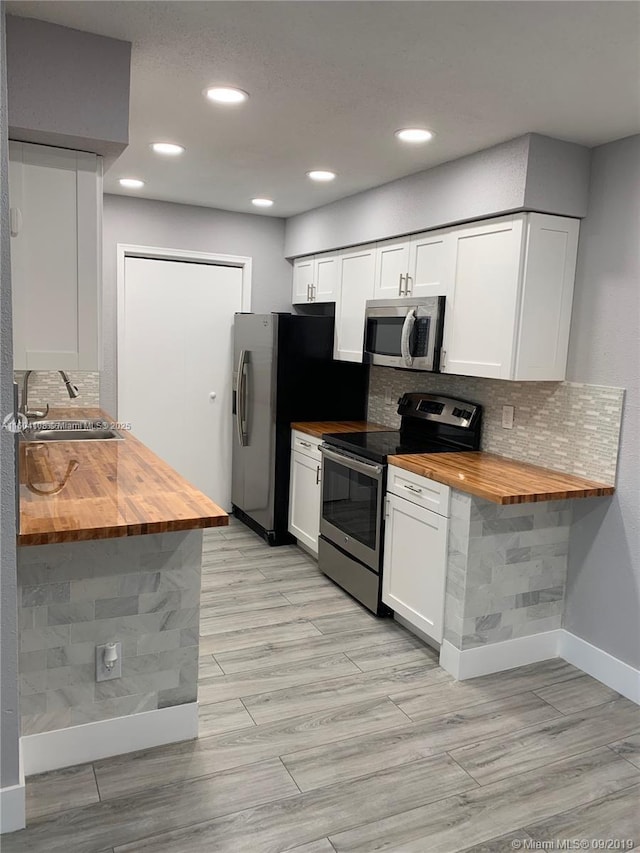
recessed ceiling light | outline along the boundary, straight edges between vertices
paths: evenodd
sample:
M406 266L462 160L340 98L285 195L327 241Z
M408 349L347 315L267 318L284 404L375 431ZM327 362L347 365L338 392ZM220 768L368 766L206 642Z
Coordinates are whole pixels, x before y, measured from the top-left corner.
M157 153L167 155L178 155L184 152L185 150L183 146L177 144L165 142L156 142L151 145L152 149Z
M207 98L217 103L230 105L242 103L248 99L248 93L240 89L232 87L225 87L215 86L207 89L205 94Z
M406 128L395 131L395 136L399 139L405 142L416 143L423 143L432 139L433 133L425 129L415 128Z
M124 187L134 189L138 189L144 186L144 181L139 179L129 178L123 178L119 180L120 185Z
M334 180L336 176L336 173L328 170L313 170L306 173L309 178L315 181L320 182L328 182Z
M252 198L252 204L258 207L271 207L274 203L272 199L266 198Z

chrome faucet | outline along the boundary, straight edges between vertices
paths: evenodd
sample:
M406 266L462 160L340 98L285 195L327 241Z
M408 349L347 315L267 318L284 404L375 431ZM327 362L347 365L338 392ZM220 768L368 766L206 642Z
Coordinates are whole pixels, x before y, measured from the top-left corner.
M34 420L39 420L45 418L49 411L49 406L48 403L44 412L37 410L30 410L28 403L28 384L30 375L34 371L26 370L24 375L21 405L19 410L27 419Z
M28 383L32 370L26 370L24 376L23 385L22 400L21 405L19 410L27 419L38 420L45 418L49 412L49 404L46 404L46 411L33 410L29 410L28 401ZM79 395L79 391L77 386L73 384L64 370L60 370L59 372L64 382L70 399L76 399Z
M60 370L59 372L64 382L70 399L76 399L79 395L79 391L77 386L72 384L68 376L64 370Z

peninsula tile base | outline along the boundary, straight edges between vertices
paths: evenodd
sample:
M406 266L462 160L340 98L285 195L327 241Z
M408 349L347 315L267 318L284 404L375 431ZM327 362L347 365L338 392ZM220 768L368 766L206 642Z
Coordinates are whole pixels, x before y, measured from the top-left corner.
M199 634L199 609L202 555L202 531L197 530L103 540L22 547L18 549L21 734L30 735L195 702L197 697ZM95 646L102 643L122 642L122 678L95 683Z

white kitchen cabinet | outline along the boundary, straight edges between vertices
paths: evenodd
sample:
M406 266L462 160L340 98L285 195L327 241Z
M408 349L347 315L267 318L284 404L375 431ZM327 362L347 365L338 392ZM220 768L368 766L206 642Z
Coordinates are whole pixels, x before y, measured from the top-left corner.
M382 583L382 600L413 627L439 644L443 637L444 608L449 518L413 501L388 491L385 506L385 538ZM425 494L431 492L431 481L417 477L412 482L423 484ZM389 479L396 471L402 478L407 472L389 465ZM448 507L448 488L438 485L440 495L443 488L447 491L446 502Z
M579 220L533 213L525 213L454 229L455 251L452 292L447 301L442 364L442 372L499 379L561 381L565 376L579 225Z
M293 263L293 283L292 304L300 304L310 302L310 289L313 282L314 268L314 256L295 259Z
M338 253L331 252L294 260L293 271L293 286L292 303L295 304L335 302L338 294L340 267Z
M453 271L454 245L451 229L442 229L437 231L418 234L406 238L381 242L376 244L376 265L374 295L374 299L388 299L410 297L416 298L446 295L450 292Z
M317 555L320 517L321 493L321 457L319 449L320 440L295 431L292 434L292 447L290 477L289 516L288 531L310 551Z
M334 358L338 360L357 362L363 362L363 350L366 300L373 299L375 271L375 245L371 244L352 249L339 255L340 265L340 285L335 314L335 329Z
M16 369L56 370L61 369L94 370L98 368L98 301L101 261L102 162L100 157L92 154L23 143L10 142L9 186L11 213L11 248L13 304L14 364Z
M391 299L404 297L409 267L409 256L410 242L407 238L399 240L392 240L376 243L376 252L375 281L373 299Z
M442 229L437 231L413 235L410 240L409 255L409 266L407 284L407 295L414 297L448 296L451 292L455 259L455 242L452 229Z

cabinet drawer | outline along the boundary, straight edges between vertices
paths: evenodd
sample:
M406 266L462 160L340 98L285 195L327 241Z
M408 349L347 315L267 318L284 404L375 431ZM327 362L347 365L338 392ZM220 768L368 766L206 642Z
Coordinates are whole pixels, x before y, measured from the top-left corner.
M321 455L319 447L322 442L319 438L294 430L292 433L292 442L291 446L293 451L301 453L317 461L321 461Z
M418 505L429 509L445 517L449 517L450 495L450 487L393 465L388 466L387 491L398 496L409 500Z

